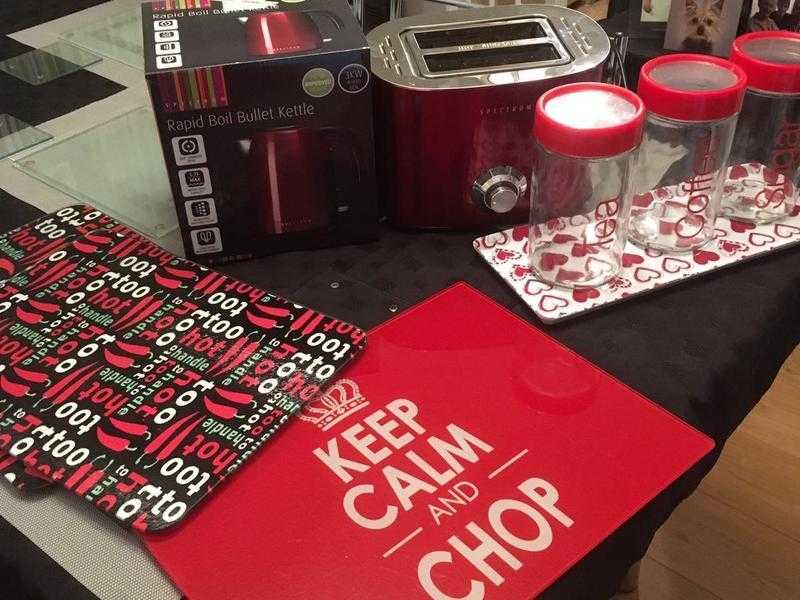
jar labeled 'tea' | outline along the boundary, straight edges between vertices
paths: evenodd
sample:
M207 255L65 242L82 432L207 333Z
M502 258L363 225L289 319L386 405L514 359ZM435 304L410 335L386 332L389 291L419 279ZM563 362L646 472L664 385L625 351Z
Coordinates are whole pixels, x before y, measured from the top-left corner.
M747 75L748 83L731 154L730 168L722 204L722 214L740 220L758 223L770 222L792 214L797 204L798 167L800 167L800 34L782 31L765 31L743 35L735 40L731 52L731 61L741 67Z
M531 188L531 206L529 228L529 256L531 266L538 278L552 284L570 287L593 287L605 283L619 271L625 242L629 202L629 178L633 155L640 142L644 120L644 106L637 95L623 88L600 83L575 83L554 88L541 96L536 104L534 120L534 135L537 141Z
M746 77L742 69L728 61L711 56L688 54L674 54L660 57L647 62L641 69L638 90L647 110L645 131L635 168L629 238L639 245L664 251L683 252L698 249L714 237L714 222L718 214L731 145L745 89Z

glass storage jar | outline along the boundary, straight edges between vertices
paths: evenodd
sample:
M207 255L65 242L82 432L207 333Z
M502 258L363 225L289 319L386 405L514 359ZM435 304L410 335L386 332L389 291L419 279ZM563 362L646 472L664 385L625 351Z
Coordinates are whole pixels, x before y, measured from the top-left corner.
M619 271L625 242L629 202L629 178L633 155L640 142L644 120L644 106L637 94L620 87L599 83L574 83L551 89L540 97L535 107L534 134L537 143L532 179L529 230L529 256L531 267L540 279L553 284L571 287L594 287L605 283Z
M732 140L745 89L746 77L742 69L726 60L704 55L677 54L664 56L648 61L641 69L638 90L647 110L645 130L635 169L629 238L639 245L664 251L691 251L704 245L714 237L714 224L718 214Z
M747 75L748 83L732 149L729 173L722 204L722 214L740 220L758 223L770 222L792 214L797 204L798 173L800 165L800 34L782 31L765 31L743 35L735 40L731 52L731 61L741 67Z

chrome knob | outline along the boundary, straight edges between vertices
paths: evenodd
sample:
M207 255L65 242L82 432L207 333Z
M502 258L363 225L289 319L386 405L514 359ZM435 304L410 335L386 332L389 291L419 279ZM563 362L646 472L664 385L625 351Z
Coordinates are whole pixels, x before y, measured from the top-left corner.
M500 214L511 211L525 192L527 188L527 180L518 170L510 166L498 166L490 169L481 174L473 183L472 190L472 199L476 205Z
M519 197L519 193L515 186L504 184L499 184L493 188L488 197L488 208L498 213L505 213L511 210L516 204Z

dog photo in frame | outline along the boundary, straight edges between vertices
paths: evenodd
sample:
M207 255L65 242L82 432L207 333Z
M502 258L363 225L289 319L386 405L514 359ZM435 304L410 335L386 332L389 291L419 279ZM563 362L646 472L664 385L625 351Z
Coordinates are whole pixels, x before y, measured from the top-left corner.
M664 46L667 49L685 52L711 54L721 56L727 56L738 29L743 0L672 0ZM761 0L768 2L775 2L775 0Z

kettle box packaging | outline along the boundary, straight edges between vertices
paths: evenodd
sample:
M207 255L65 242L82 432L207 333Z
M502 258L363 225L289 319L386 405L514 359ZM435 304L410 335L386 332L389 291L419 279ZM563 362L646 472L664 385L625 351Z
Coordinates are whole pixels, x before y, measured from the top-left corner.
M187 257L213 264L276 252L373 240L378 235L375 186L369 51L365 37L344 0L308 0L300 4L261 2L233 6L224 2L200 2L195 9L168 9L166 2L143 3L143 33L146 74Z

